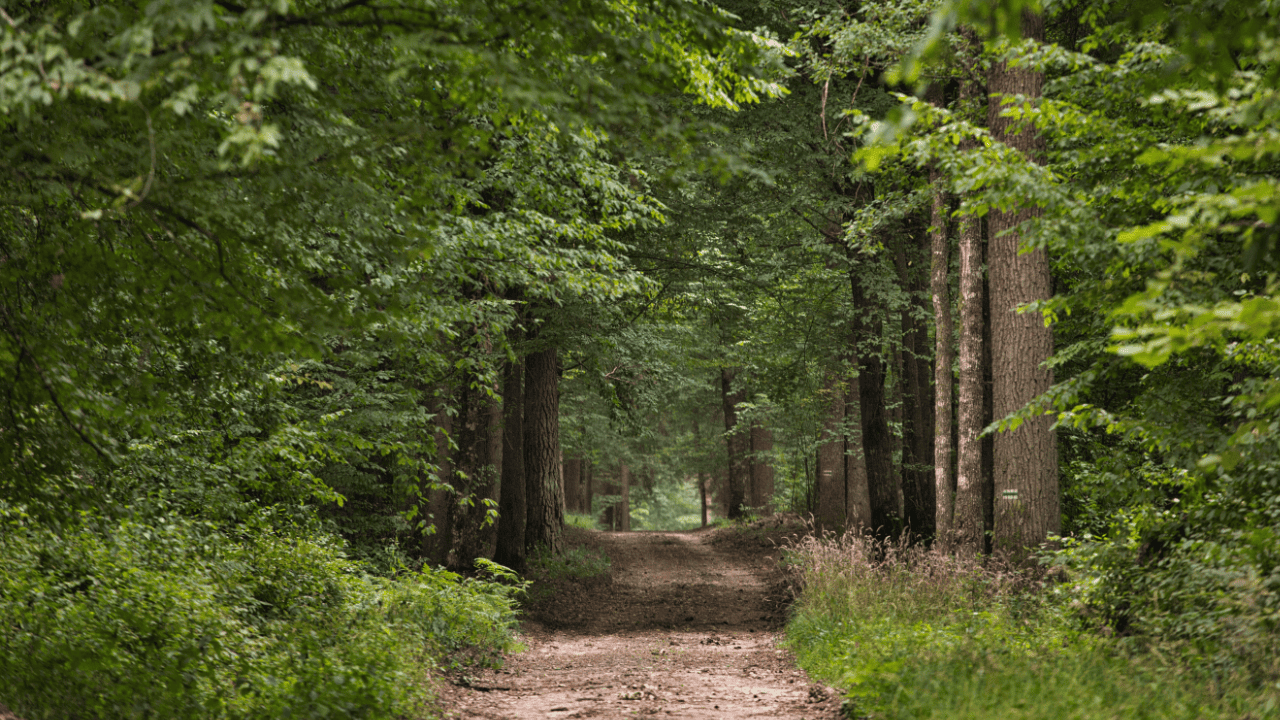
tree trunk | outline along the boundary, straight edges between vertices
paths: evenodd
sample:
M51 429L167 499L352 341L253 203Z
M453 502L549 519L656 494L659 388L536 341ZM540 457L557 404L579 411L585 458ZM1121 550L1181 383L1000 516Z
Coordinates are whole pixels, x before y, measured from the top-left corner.
M565 460L563 467L563 473L566 496L566 510L575 513L582 513L583 479L583 460L579 457L570 457Z
M524 366L520 361L505 363L503 377L503 413L501 481L497 545L494 558L500 564L523 571L525 563L525 533L527 517L523 423L524 401L523 384Z
M952 416L954 347L953 342L954 332L949 283L949 239L947 234L946 195L942 187L942 176L935 168L930 170L930 183L933 188L931 220L931 269L930 282L935 328L934 399L934 454L933 459L936 508L935 517L935 536L945 543L949 541L954 507L952 429Z
M819 530L842 531L846 524L845 467L845 441L843 428L845 411L845 394L840 372L830 369L822 396L825 408L823 425L816 455L816 494L815 521Z
M760 514L765 516L773 514L774 470L772 462L773 434L770 428L757 421L752 425L750 438L752 458L751 469L751 504Z
M619 490L621 498L616 505L615 515L617 519L616 530L627 532L631 531L629 509L629 491L631 483L631 472L625 463L620 465L619 472Z
M1020 234L1015 230L1019 224L1040 214L1037 208L1028 208L1005 212L994 210L989 217L992 326L993 416L1000 419L1016 411L1053 385L1053 372L1042 365L1053 352L1053 333L1038 313L1016 313L1018 305L1051 297L1052 288L1048 255L1043 248L1019 256ZM998 433L994 439L994 468L995 516L993 540L995 548L1017 552L1044 541L1050 533L1060 532L1057 450L1051 415L1040 415L1021 424L1016 431ZM989 122L993 137L1040 163L1044 143L1032 127L1013 134L1010 119L1001 117L1000 95L1021 95L1035 101L1042 96L1043 76L1038 72L997 62L989 70ZM1029 12L1023 15L1024 37L1044 41L1043 16Z
M460 393L458 421L454 424L456 441L458 448L454 462L454 489L469 502L457 506L454 511L455 565L461 568L470 568L476 558L489 556L493 551L494 536L492 524L486 525L491 502L498 499L498 465L501 456L500 439L496 433L501 425L498 405L484 388L469 381Z
M896 497L896 516L903 518L905 471L904 462L906 458L905 447L907 424L905 417L904 350L902 344L898 343L889 357L886 370L886 403L888 422L890 429L890 463L891 481Z
M844 464L845 470L845 498L847 526L855 530L864 530L872 527L871 500L865 453L862 438L860 377L855 374L847 383L844 400L846 436ZM847 368L854 369L859 366L858 357L851 349L846 351Z
M449 484L452 478L451 455L449 449L449 437L452 430L452 418L447 411L448 400L441 398L437 400L437 410L434 420L435 430L433 436L436 451L434 460L437 467L436 487L427 489L427 515L424 521L430 524L423 536L422 555L427 562L439 566L447 566L453 542L452 525L453 492Z
M563 507L559 461L559 379L557 349L551 348L528 355L526 361L525 410L525 458L527 503L526 550L531 551L537 548L554 555L562 551Z
M708 474L704 472L698 472L697 477L701 502L701 527L707 527L709 523L708 510L709 510L708 497L708 485L709 481Z
M929 469L933 461L933 391L930 381L931 370L925 324L924 289L920 274L908 260L905 247L899 253L898 269L903 288L907 291L909 302L902 315L903 349L903 437L902 488L904 499L904 518L912 535L918 538L930 538L934 535L936 508L933 476ZM918 232L913 235L923 247L911 250L928 252L928 234Z
M593 515L594 488L594 466L589 458L584 458L582 467L583 481L583 507L582 512L587 515Z
M733 391L732 386L737 370L721 369L721 385L725 424L728 461L727 517L732 520L743 517L746 498L746 485L749 480L749 464L747 456L749 449L749 433L737 427L736 405L742 401L744 394L742 390Z
M968 217L960 221L960 284L959 397L957 486L952 530L956 547L966 554L981 553L983 546L982 444L978 437L983 427L984 388L982 363L983 315L982 253L980 226L976 218Z
M868 302L856 270L850 273L854 311L854 337L857 341L859 362L859 393L863 446L866 462L871 514L871 530L879 537L884 538L896 535L900 529L901 521L898 512L898 490L894 487L892 475L891 438L888 427L885 403L885 365L877 351L881 338L881 321L878 314L879 309Z

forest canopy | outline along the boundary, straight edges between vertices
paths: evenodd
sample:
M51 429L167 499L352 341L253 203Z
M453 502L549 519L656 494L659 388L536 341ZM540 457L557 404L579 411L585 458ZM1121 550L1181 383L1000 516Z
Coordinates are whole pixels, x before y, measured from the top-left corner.
M1272 671L1280 596L1280 130L1280 20L1264 2L580 0L556 3L350 0L0 2L0 669L0 695L31 719L75 712L263 717L319 685L332 692L295 712L393 718L422 699L402 679L477 645L498 653L509 643L520 570L562 549L565 519L617 530L687 527L793 510L826 530L908 538L962 555L1000 554L1066 568L1083 625L1164 642L1258 678ZM357 684L325 680L373 665L384 669Z

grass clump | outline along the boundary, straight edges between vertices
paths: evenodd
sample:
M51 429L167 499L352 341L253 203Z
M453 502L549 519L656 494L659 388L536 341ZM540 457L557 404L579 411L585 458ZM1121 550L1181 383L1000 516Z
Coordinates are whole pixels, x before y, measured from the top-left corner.
M1047 582L1042 572L970 560L907 544L879 544L866 537L851 534L840 538L806 538L792 543L788 554L803 587L787 632L788 643L810 675L843 689L847 696L845 710L851 717L976 719L996 717L1031 720L1140 718L1200 720L1265 716L1277 706L1264 690L1229 687L1206 671L1127 651L1115 642L1083 630L1069 608L1069 586Z
M596 518L589 514L583 513L565 512L565 522L566 526L587 530L593 530L598 529Z
M612 567L610 559L601 551L585 547L569 547L559 554L554 555L544 552L535 552L528 562L527 577L536 583L590 580L608 575Z

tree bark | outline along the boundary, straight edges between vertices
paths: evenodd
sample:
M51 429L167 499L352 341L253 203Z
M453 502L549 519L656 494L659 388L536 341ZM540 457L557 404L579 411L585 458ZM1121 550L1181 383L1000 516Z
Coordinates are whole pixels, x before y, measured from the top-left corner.
M627 532L631 531L629 509L629 491L631 483L631 475L629 467L624 462L619 469L619 483L620 499L616 506L617 530Z
M983 316L982 252L980 226L976 218L966 217L960 221L960 291L961 295L959 355L959 396L957 485L952 530L956 547L967 554L981 553L983 546L982 447L979 436L983 426L984 387L982 362Z
M946 543L951 532L954 503L954 488L952 434L953 367L955 356L953 341L954 333L949 280L949 239L947 234L946 197L940 172L936 168L930 170L930 183L933 189L931 216L931 266L930 281L935 327L934 398L934 480L936 505L935 518L935 537Z
M434 459L437 467L436 482L437 487L427 489L427 517L423 519L430 524L422 539L422 555L426 561L438 566L447 566L453 542L452 525L453 492L449 484L452 479L451 455L449 449L449 439L452 428L452 418L447 411L448 400L442 398L437 400L437 411L433 422L435 427L433 438L436 450Z
M824 403L824 421L816 455L816 493L815 522L819 530L842 531L846 526L845 458L845 440L843 427L845 418L845 392L841 379L841 373L835 370L829 370L822 396Z
M470 568L476 558L491 556L495 539L493 524L486 525L490 503L498 499L498 465L501 455L500 438L497 434L500 427L500 409L487 390L469 381L460 393L458 421L454 423L457 450L453 473L455 490L468 501L456 507L453 513L455 555L453 563L460 568Z
M524 365L519 361L505 363L503 377L503 414L501 480L497 545L494 558L500 564L522 571L525 565L525 535L527 517L523 423L524 401L523 385Z
M857 531L872 528L871 500L865 453L862 440L860 377L855 373L846 384L844 401L845 415L844 419L846 431L844 460L846 520L848 527ZM850 349L846 351L846 366L854 370L859 366L857 354Z
M751 468L751 504L763 516L773 515L774 473L771 454L773 449L773 434L770 428L757 421L752 425L750 439L752 459Z
M566 510L571 512L582 513L583 479L583 460L579 457L569 457L564 461L563 473L566 496Z
M698 472L697 477L701 502L701 527L707 527L709 523L708 510L709 510L708 497L708 483L709 481L708 474L704 472Z
M1038 207L1007 211L994 210L989 217L993 387L992 408L994 418L1002 418L1020 409L1053 385L1053 372L1043 365L1053 352L1052 331L1037 313L1017 313L1018 305L1051 297L1052 287L1048 255L1043 248L1020 256L1018 225L1040 214ZM993 441L995 512L993 538L995 549L1017 552L1044 541L1050 533L1060 532L1060 515L1056 440L1050 415L1040 415L1021 424L1016 430L997 434ZM989 69L989 122L993 137L1026 155L1035 162L1042 162L1043 141L1032 127L1014 134L1011 120L1001 116L1000 95L1020 94L1035 101L1042 96L1043 74L997 62ZM1028 12L1023 15L1023 37L1044 41L1043 16Z
M904 518L913 537L930 538L934 535L936 508L934 478L929 469L933 461L933 390L930 380L932 370L929 360L931 354L927 346L927 330L922 319L925 315L923 278L908 260L905 247L899 254L898 269L903 288L907 291L909 302L902 315L903 359L903 451L902 488L904 500ZM916 232L911 235L921 246L910 249L925 256L929 250L927 233Z
M744 392L740 390L734 391L732 385L736 375L736 370L725 368L721 370L721 391L726 433L725 437L728 457L727 498L727 517L732 520L743 518L746 499L746 485L749 480L749 464L747 456L749 449L749 433L738 427L736 405L743 400Z
M885 365L878 352L871 351L881 340L882 322L879 317L879 309L869 302L855 269L850 274L854 312L854 337L859 348L859 393L863 446L866 462L871 514L871 528L878 538L886 538L897 534L901 527L901 521L898 511L898 490L894 487L892 473L891 441L885 404Z
M525 410L525 456L527 501L526 552L537 548L554 555L562 551L562 533L564 520L559 461L559 379L557 349L550 348L529 355L526 360Z
M594 487L594 466L589 458L584 458L582 468L583 480L583 507L582 512L587 515L593 515Z

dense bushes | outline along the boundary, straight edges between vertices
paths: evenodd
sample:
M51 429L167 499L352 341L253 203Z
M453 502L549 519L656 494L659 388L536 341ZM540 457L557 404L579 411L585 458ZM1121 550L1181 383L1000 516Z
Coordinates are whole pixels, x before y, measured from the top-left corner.
M27 521L20 509L5 505L0 516L0 697L25 718L200 718L323 717L378 718L401 715L426 697L425 673L441 658L477 646L486 658L510 644L515 586L462 579L442 571L425 570L390 579L372 576L344 557L338 542L324 535L282 532L265 523L241 525L225 533L208 524L174 516L114 522L86 515L76 525L56 530Z

